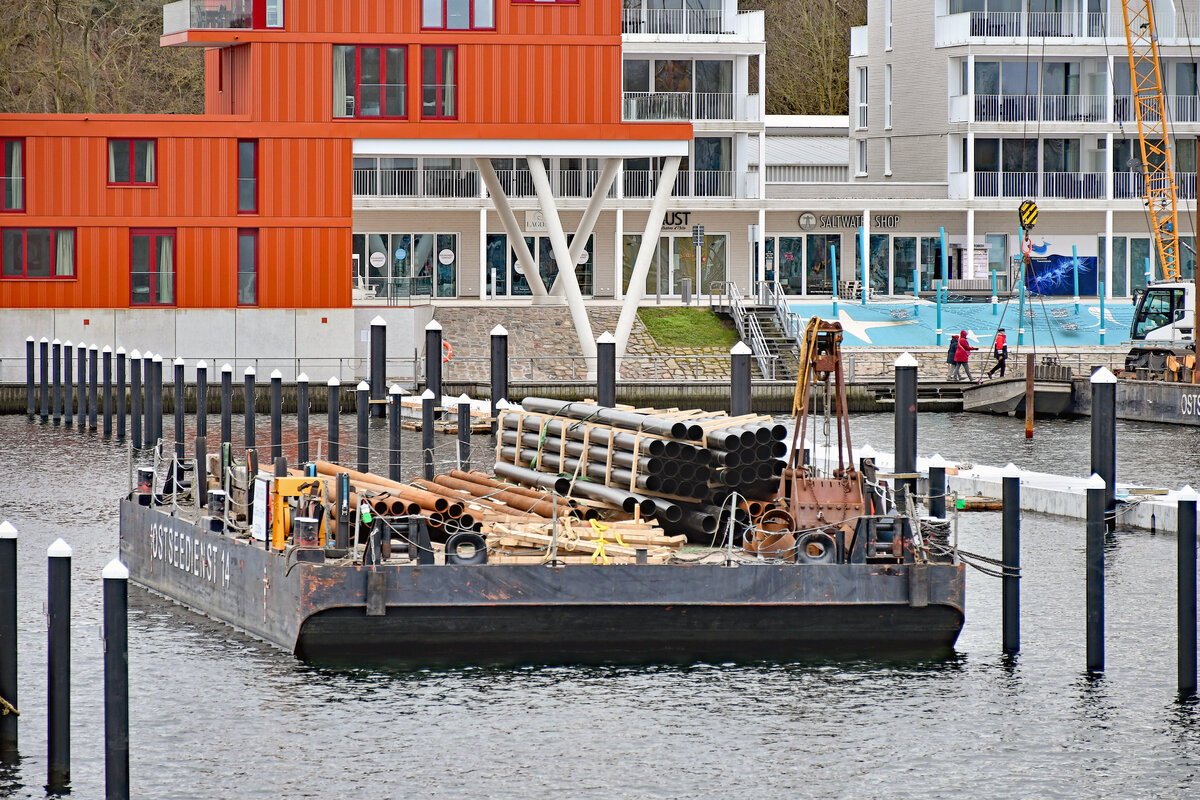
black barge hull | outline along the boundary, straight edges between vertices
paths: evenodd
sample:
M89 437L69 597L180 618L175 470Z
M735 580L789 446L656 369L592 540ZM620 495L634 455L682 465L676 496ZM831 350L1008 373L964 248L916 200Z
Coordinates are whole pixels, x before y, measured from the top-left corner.
M1129 380L1122 378L1116 382L1115 403L1116 417L1120 419L1183 425L1200 426L1200 385L1174 382ZM1072 411L1077 415L1091 416L1091 390L1086 378L1077 378Z
M263 545L207 531L183 518L126 500L121 503L121 554L133 581L192 609L289 650L303 659L325 663L382 663L405 666L475 663L627 663L775 659L831 654L936 656L949 653L963 625L964 571L963 565L804 565L800 564L567 566L559 569L526 565L429 566L310 563L263 549Z

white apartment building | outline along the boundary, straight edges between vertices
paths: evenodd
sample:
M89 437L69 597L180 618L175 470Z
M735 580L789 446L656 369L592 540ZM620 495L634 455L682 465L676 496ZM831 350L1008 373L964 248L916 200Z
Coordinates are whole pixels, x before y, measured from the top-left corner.
M983 288L995 271L1002 289L1019 246L1017 208L1025 198L1037 201L1041 214L1032 236L1035 255L1050 269L1077 255L1093 277L1080 290L1092 295L1098 275L1108 296L1127 296L1147 282L1146 259L1152 275L1159 278L1142 191L1141 156L1131 94L1129 61L1120 0L870 0L867 25L852 30L849 64L851 182L867 226L872 284L895 293L911 292L915 273L925 290L941 272L941 227L947 231L950 276L962 288ZM1196 138L1200 135L1197 70L1200 59L1200 10L1198 0L1155 1L1155 18L1178 197L1184 275L1193 274L1195 261ZM846 210L847 202L813 208L818 218ZM869 228L875 218L888 226Z

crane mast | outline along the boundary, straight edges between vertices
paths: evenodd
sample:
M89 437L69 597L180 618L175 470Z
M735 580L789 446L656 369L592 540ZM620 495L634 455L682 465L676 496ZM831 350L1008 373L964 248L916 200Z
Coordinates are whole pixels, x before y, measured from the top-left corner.
M1154 239L1164 279L1176 280L1181 276L1179 252L1177 198L1170 145L1167 133L1167 120L1158 50L1158 39L1154 24L1153 0L1122 0L1130 73L1144 175L1144 196L1152 222Z

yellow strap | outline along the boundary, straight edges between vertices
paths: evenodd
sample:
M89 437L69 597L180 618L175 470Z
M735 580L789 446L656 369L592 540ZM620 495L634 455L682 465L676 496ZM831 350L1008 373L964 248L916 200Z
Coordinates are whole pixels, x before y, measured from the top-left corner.
M608 565L611 561L606 552L605 547L606 542L604 538L603 532L609 529L608 525L599 523L595 520L589 520L589 524L598 536L596 543L596 548L592 554L591 559L592 564L602 563Z

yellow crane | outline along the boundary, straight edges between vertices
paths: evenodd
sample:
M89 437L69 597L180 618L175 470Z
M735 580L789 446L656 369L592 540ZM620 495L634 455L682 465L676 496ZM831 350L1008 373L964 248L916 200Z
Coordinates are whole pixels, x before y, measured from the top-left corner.
M1177 199L1170 145L1167 130L1167 118L1153 10L1153 0L1122 0L1132 90L1141 150L1141 160L1144 173L1144 196L1151 218L1155 243L1164 278L1169 281L1179 280L1180 274Z

